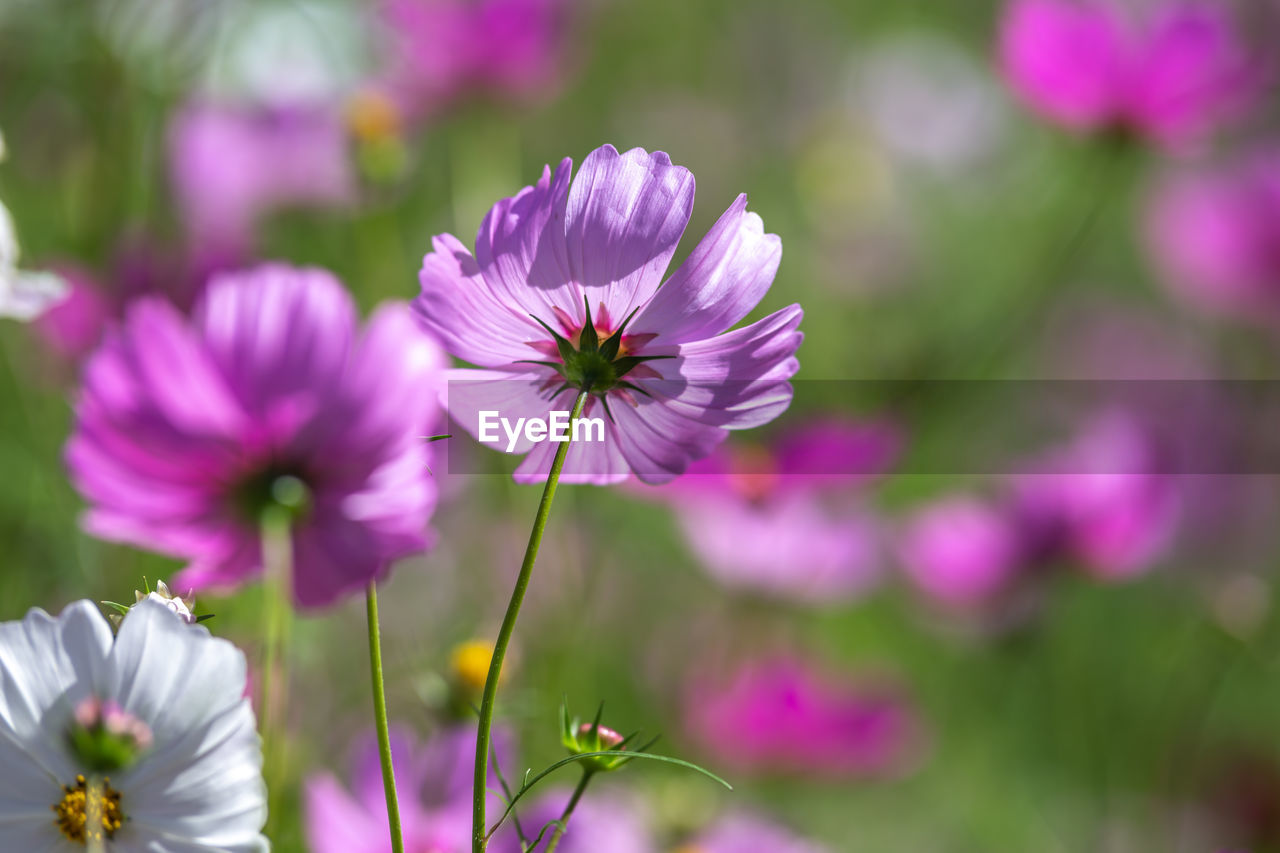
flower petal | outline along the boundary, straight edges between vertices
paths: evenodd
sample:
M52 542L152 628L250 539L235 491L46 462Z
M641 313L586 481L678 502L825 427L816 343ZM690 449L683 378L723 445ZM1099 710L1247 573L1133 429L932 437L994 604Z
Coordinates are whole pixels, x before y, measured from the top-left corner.
M228 641L210 636L207 630L187 624L167 608L153 601L144 601L132 608L122 623L113 648L106 661L103 680L104 698L112 698L125 710L149 724L160 750L165 742L178 740L191 730L213 720L241 703L246 682L246 663L243 653Z
M503 302L493 291L472 255L452 235L442 235L433 239L433 251L425 256L419 276L421 292L412 305L415 316L422 327L439 339L453 356L483 367L496 367L524 359L537 359L542 357L538 350L529 346L527 342L544 340L547 334L532 318L519 310L519 303Z
M764 233L760 216L746 211L747 197L742 193L723 214L686 260L643 308L630 327L633 332L658 334L660 343L684 343L717 335L735 325L758 304L772 283L781 259L782 245L778 235Z
M311 401L324 396L345 370L356 323L355 303L332 274L318 269L298 269L280 265L263 265L251 271L217 275L209 284L204 298L196 310L194 320L210 356L248 412L261 416L291 397Z
M1095 129L1119 117L1125 94L1128 45L1114 11L1103 4L1078 4L1061 0L1015 0L1007 10L1000 32L1001 62L1013 88L1036 110L1072 128Z
M797 329L803 313L798 305L792 305L751 325L713 338L681 345L676 350L677 358L651 361L645 365L656 371L660 378L634 380L636 384L686 417L728 429L743 429L758 426L778 416L790 403L792 390L789 380L800 367L794 355L803 337Z
M500 303L520 308L524 314L535 314L548 323L555 322L552 308L581 309L582 292L571 272L565 235L565 225L572 161L566 157L552 175L548 166L537 184L497 203L484 218L477 235L475 257L489 287Z
M623 321L633 308L647 301L658 287L691 215L694 196L694 178L688 170L672 164L667 154L635 148L621 155L611 144L592 151L584 161L569 192L565 224L571 273L583 288L594 313L602 304L607 311L611 329ZM581 306L561 306L578 319Z

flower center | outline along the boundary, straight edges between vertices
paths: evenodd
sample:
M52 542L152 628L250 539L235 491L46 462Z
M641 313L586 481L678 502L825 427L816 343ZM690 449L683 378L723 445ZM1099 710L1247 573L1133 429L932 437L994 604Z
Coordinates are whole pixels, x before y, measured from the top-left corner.
M615 331L603 338L594 325L589 303L585 307L585 324L575 336L576 342L568 339L539 317L533 317L553 338L559 361L527 361L553 368L564 381L555 394L570 388L590 392L600 397L608 414L607 393L612 390L635 392L647 396L647 392L622 378L646 361L675 357L671 355L636 356L628 354L623 338L626 327L639 309L634 310ZM632 342L651 340L653 335L636 335ZM568 315L557 309L557 315L564 324Z
M50 806L56 817L54 822L65 839L87 846L88 840L100 841L104 839L113 839L115 834L123 825L124 817L120 807L121 794L110 786L108 778L104 778L100 784L90 784L83 775L77 775L75 785L67 785L63 787L64 794L60 801Z
M311 490L302 471L293 465L273 464L264 467L241 480L232 488L231 499L237 512L245 519L255 524L260 522L264 513L270 509L280 509L296 520L305 516L310 508Z

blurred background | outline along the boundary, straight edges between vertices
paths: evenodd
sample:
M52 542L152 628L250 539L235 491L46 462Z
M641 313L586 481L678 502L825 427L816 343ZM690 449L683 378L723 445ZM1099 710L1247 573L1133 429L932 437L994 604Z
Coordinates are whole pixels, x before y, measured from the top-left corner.
M272 258L334 270L365 308L411 297L431 236L450 231L469 245L485 211L569 155L576 163L600 144L663 150L697 177L697 202L677 263L741 191L785 247L778 279L751 320L796 301L806 307L795 404L775 425L731 439L705 484L561 490L505 681L501 716L514 732L508 775L560 758L558 703L588 717L603 700L606 725L663 735L655 750L696 760L731 779L734 791L666 765L638 763L592 787L630 836L581 850L781 851L788 836L799 851L1280 851L1280 619L1276 612L1276 465L1239 450L1240 431L1267 434L1256 403L1280 370L1280 111L1275 89L1280 8L1265 2L1124 2L1087 6L1124 36L1081 24L1079 3L702 0L386 0L0 0L0 201L11 213L24 268L57 272L71 295L32 321L0 324L0 619L86 597L121 601L180 565L79 531L81 504L61 465L80 364L133 298L157 294L189 308L210 273ZM540 491L510 483L514 461L462 439L452 449L480 473L446 478L434 551L400 565L384 588L384 631L391 709L425 743L466 715L479 643L495 634ZM369 721L362 607L358 602L294 619L284 779L273 795L276 850L308 850L306 781L327 772L342 780ZM200 598L212 628L256 655L262 596L253 587L229 599ZM1107 381L1057 407L1062 380Z

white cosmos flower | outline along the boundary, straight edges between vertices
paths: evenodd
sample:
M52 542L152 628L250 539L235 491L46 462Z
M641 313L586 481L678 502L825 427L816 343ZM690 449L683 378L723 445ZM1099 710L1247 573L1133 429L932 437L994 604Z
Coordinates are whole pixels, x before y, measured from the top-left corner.
M256 853L270 848L260 831L266 819L266 792L261 773L261 750L252 710L243 695L246 678L245 656L228 641L212 637L204 628L187 624L164 604L147 600L130 609L114 639L107 620L92 602L84 600L68 606L57 619L35 608L21 621L0 623L0 850L28 853L85 850L84 841L71 841L58 824L56 808L74 808L78 775L94 778L67 741L79 708L110 707L113 721L125 717L146 734L147 745L132 762L101 779L108 797L117 797L120 825L103 844L109 853Z

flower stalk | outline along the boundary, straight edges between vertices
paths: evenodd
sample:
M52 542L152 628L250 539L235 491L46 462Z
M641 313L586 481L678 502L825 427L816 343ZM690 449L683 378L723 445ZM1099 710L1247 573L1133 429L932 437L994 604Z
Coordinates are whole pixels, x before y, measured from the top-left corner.
M570 798L560 816L548 846L547 853L554 853L567 828L571 816L596 771L591 766L584 766L582 775Z
M261 527L264 579L263 602L265 627L261 664L260 715L264 757L264 769L269 792L282 791L285 760L283 716L287 701L287 657L289 608L291 599L292 553L292 517L283 507L272 505L263 510ZM280 809L269 808L267 837L273 837L274 817Z
M487 846L486 813L486 797L491 733L497 688L502 666L531 577L559 480L572 441L565 441L558 446L544 488L531 531L522 564L495 643L479 711L473 790L472 853L484 853ZM571 424L581 417L591 388L588 384L578 392L570 417Z
M388 817L388 825L393 853L405 853L390 740L381 650L376 581L370 581L366 595L369 651L370 655L371 683L380 762Z

